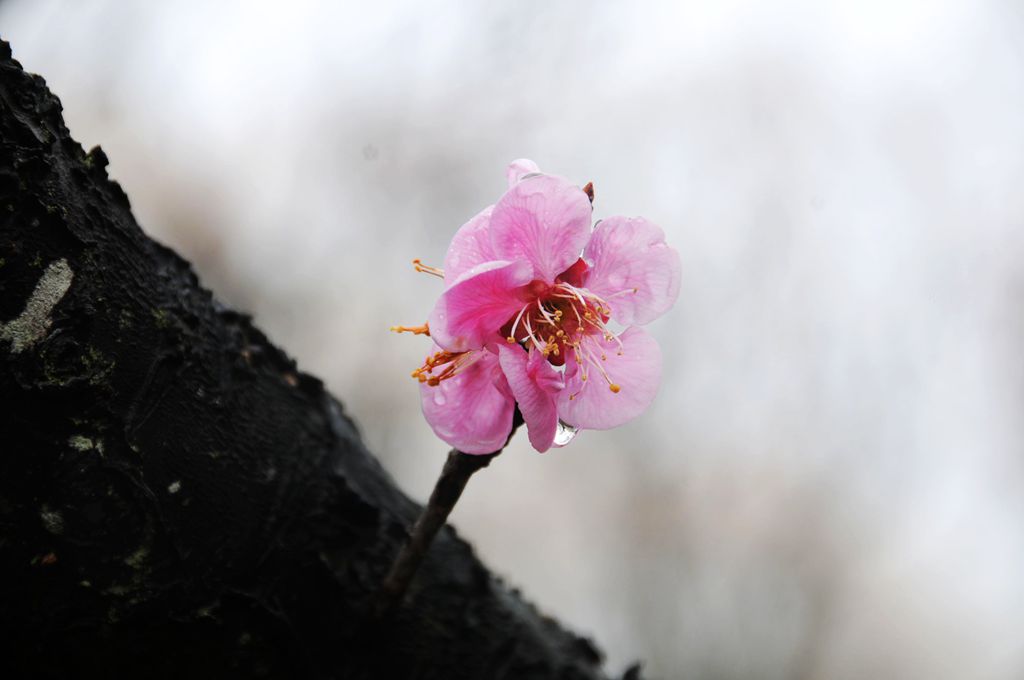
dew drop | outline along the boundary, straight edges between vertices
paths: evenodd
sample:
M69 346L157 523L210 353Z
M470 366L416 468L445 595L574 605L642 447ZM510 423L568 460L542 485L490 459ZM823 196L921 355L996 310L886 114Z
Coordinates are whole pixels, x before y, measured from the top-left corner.
M564 421L558 420L557 427L554 439L554 445L559 447L564 446L571 442L577 434L579 430L575 427L563 422Z
M442 406L446 403L446 399L443 393L439 388L434 390L433 400L436 405Z

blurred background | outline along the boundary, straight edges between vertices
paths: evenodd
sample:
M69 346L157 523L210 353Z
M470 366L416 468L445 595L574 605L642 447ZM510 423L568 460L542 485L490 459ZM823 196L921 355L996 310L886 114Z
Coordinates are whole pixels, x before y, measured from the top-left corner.
M488 564L552 615L598 640L614 673L639 658L653 678L1020 678L1024 673L1024 8L1018 0L696 1L652 3L174 2L0 0L0 32L28 70L42 74L62 100L70 131L87 148L101 143L145 230L185 255L219 298L246 311L309 372L322 376L356 418L372 450L411 496L425 500L446 453L419 413L418 390L407 374L428 353L425 339L388 334L389 325L424 321L440 283L412 272L411 258L439 265L453 231L505 190L505 165L520 156L596 190L595 217L642 214L662 226L684 260L682 294L674 310L650 327L665 351L665 377L655 406L631 425L612 432L584 432L567 448L538 456L522 437L470 485L452 520Z

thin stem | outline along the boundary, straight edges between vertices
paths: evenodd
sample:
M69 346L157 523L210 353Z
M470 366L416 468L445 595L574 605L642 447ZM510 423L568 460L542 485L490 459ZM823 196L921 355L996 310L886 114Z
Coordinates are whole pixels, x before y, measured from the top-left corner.
M470 478L477 471L489 465L492 460L503 451L504 447L493 453L480 455L462 453L454 449L450 451L426 506L414 525L407 541L395 559L376 596L373 607L373 617L379 620L387 617L397 608L436 535L444 525ZM521 417L517 409L509 441L521 422Z

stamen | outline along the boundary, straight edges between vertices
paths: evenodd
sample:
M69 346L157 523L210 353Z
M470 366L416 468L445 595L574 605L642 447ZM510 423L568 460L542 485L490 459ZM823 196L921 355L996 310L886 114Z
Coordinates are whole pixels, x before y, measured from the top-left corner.
M431 386L437 386L441 381L457 375L477 361L483 355L483 351L471 351L454 353L442 350L427 358L422 366L411 373L412 377ZM434 376L433 369L440 366L446 366L441 372Z
M617 355L622 356L624 352L624 348L623 344L621 340L618 336L613 334L607 331L605 336L607 340L614 340L618 346Z
M527 304L520 310L514 321L511 329L510 334L506 340L510 343L516 343L515 333L519 323L523 316L525 312L530 306L530 304Z
M541 314L546 322L551 325L556 325L557 316L548 311L539 298L537 302L538 309Z
M444 279L444 273L443 269L423 264L421 260L417 258L412 261L413 266L417 272L426 273Z
M605 300L613 299L613 298L628 294L634 294L638 293L638 288L633 288L629 289L625 289L607 296Z
M406 326L391 326L390 331L398 333L409 332L415 335L423 335L430 336L429 325L425 322L423 325L410 327Z
M575 316L579 325L582 326L583 322L582 318L576 306L577 305L570 305L570 307L574 313Z
M592 326L602 332L602 336L603 335L607 336L609 334L604 325L600 322L596 320L592 312L586 312L582 321Z
M560 285L563 289L567 290L575 296L584 307L586 307L586 301L577 288L567 283L562 282Z
M591 352L584 348L585 358L596 367L602 376L609 385L609 389L614 393L618 393L622 388L612 380L603 365L594 356ZM606 359L605 355L602 352L601 357L602 361ZM582 379L587 380L584 376Z
M542 351L543 349L539 340L535 334L532 327L530 323L530 317L526 316L524 321L524 325L526 329L528 338L532 340L537 349Z

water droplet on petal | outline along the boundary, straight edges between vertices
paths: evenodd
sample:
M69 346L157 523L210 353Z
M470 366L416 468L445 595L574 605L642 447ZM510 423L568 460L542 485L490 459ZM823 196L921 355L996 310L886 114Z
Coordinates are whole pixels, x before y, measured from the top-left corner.
M554 446L559 447L564 446L571 442L577 434L579 429L560 420L557 422L557 427L554 439Z
M442 406L446 403L446 399L443 393L440 389L435 389L434 392L433 400L436 405Z

